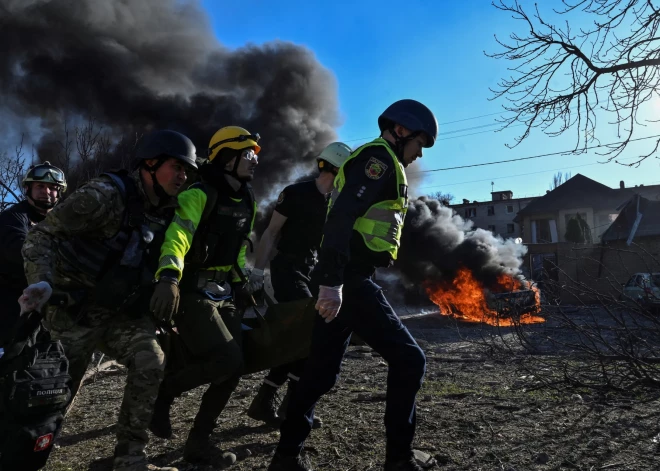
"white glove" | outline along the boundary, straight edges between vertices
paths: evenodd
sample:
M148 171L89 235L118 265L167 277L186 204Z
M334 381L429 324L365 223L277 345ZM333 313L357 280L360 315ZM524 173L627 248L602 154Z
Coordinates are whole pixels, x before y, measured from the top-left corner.
M35 284L31 284L24 290L22 295L19 297L18 301L21 307L21 315L34 311L40 311L50 298L52 294L52 288L49 283L42 281Z
M342 289L343 285L342 285L332 287L324 286L319 286L319 295L315 307L319 312L320 316L324 318L326 323L331 322L337 315L340 309L342 302Z
M245 291L250 294L254 294L264 288L264 270L254 268L252 271L248 279L248 281L245 287Z

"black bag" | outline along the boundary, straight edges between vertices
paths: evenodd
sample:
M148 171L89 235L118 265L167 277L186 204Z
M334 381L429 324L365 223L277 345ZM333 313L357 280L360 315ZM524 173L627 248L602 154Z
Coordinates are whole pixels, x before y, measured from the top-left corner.
M314 298L309 298L282 303L275 303L266 296L268 307L266 312L263 316L256 310L257 318L248 319L244 318L242 322L251 329L243 332L244 374L252 373L266 370L308 357L311 344L313 327L317 313L314 307L316 302Z
M34 321L40 317L37 312L21 318L22 327L34 326L33 330L28 330L27 335L15 337L13 342L0 360L0 471L7 471L20 469L28 471L41 469L45 465L62 425L64 412L71 399L71 378L68 372L69 364L60 341L52 341L48 332Z

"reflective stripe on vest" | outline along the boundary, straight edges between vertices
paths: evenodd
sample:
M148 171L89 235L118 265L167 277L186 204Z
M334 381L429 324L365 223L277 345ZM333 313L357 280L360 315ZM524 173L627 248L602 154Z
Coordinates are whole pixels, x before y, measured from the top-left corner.
M403 166L390 147L386 140L379 138L360 147L353 152L340 168L334 183L335 187L332 193L328 213L342 190L345 183L344 166L369 146L382 146L388 151L394 163L397 187L397 199L381 201L371 206L363 216L357 218L353 227L363 238L366 246L371 250L377 252L387 252L396 260L407 207L407 181Z

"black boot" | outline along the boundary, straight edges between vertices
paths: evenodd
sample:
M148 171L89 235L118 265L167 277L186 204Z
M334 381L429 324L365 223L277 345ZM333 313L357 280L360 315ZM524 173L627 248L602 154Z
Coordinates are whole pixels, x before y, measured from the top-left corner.
M150 431L159 438L168 439L172 438L172 428L170 416L171 407L174 401L174 397L167 395L161 391L156 400L154 407L154 412L149 427Z
M210 437L215 427L217 419L226 405L232 393L238 384L241 377L237 377L220 384L211 384L202 397L200 408L196 416L184 448L184 459L192 463L207 464L223 469L236 461L236 456L232 453L226 452L217 447L210 441Z
M236 462L236 455L228 451L224 451L211 442L209 433L201 432L193 428L190 432L184 447L183 456L185 460L191 463L208 465L224 469L232 465Z
M268 425L275 427L279 427L281 420L277 413L277 405L279 398L277 392L277 388L263 382L257 394L253 400L247 412L248 417L258 421L264 422Z
M393 458L387 458L384 467L384 471L423 471L423 468L417 464L413 454L412 456L400 458L391 459Z
M294 390L297 385L297 382L291 379L288 384L287 391L277 411L277 414L282 422L286 417L286 412L289 402ZM315 414L313 418L313 423L312 428L315 429L322 427L323 423L320 417Z
M309 462L306 458L301 457L300 455L294 456L289 456L283 455L278 452L276 452L267 470L268 471L313 471Z

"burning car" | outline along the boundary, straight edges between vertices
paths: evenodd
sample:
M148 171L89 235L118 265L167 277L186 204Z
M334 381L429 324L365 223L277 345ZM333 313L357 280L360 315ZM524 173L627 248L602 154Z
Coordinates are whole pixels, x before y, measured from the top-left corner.
M540 293L537 287L527 280L504 274L499 275L496 281L488 287L478 281L468 269L461 268L451 282L430 284L426 285L426 291L431 301L438 306L442 314L451 316L470 322L482 322L491 325L506 326L545 322L543 318L537 315L540 311Z

